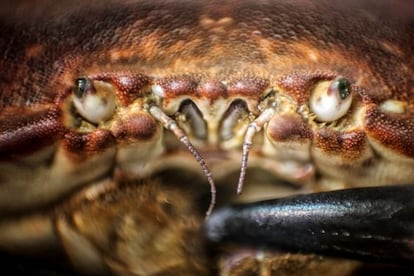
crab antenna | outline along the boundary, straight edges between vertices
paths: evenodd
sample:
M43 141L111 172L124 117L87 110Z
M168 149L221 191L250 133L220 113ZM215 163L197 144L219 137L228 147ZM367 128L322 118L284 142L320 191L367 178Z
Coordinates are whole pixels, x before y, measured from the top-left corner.
M157 120L162 123L165 128L171 131L188 150L195 158L203 170L207 178L208 182L210 186L211 195L211 199L209 207L206 213L207 218L210 215L216 203L216 187L210 171L205 161L201 155L192 144L183 130L178 126L177 122L164 113L161 109L154 105L149 108L149 111L153 117Z
M249 153L253 140L254 135L259 132L266 122L267 123L272 118L275 112L275 105L270 106L272 107L267 108L252 122L248 125L243 144L242 151L242 156L241 169L237 187L237 193L239 196L242 192L243 186L245 179Z

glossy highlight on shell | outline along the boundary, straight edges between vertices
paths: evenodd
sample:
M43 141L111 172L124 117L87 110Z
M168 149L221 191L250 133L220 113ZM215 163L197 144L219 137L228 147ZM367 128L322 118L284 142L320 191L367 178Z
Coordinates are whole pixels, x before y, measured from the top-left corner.
M401 1L301 1L264 0L188 1L105 0L75 5L70 1L39 0L34 4L24 2L7 6L0 4L0 66L2 73L0 80L0 250L7 252L29 253L40 248L64 249L71 264L84 273L104 273L144 275L192 273L211 274L213 270L226 275L237 275L237 266L231 261L240 257L237 250L224 253L222 249L215 250L213 260L200 229L203 219L214 210L214 206L290 195L359 187L406 184L414 184L414 35L412 6ZM292 255L293 270L304 271L319 262L306 256ZM275 265L287 255L265 252L266 258L283 272L283 264ZM343 261L344 275L357 265ZM34 233L30 230L34 225L40 230Z

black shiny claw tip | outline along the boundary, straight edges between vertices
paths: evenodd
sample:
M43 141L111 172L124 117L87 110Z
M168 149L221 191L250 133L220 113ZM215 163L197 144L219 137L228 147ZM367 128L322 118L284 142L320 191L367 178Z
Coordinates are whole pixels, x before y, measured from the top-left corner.
M390 186L366 188L360 188L337 191L294 196L285 198L230 206L219 209L213 213L206 222L205 229L207 237L214 242L231 243L292 252L312 253L345 257L355 259L394 262L399 263L414 263L414 185L405 186Z

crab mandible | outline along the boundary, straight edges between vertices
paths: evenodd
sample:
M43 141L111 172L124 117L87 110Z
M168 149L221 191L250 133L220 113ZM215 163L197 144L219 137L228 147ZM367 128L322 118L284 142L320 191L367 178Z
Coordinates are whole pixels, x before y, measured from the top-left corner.
M106 1L72 6L69 0L31 11L32 5L22 4L2 9L0 21L0 66L2 73L0 81L0 246L5 250L26 251L58 244L60 239L72 262L85 271L110 270L116 273L148 274L165 271L207 271L208 262L198 230L206 203L198 201L205 196L197 185L206 179L211 188L210 214L215 202L215 180L223 190L238 185L233 173L240 170L238 193L246 180L244 198L260 198L264 186L266 195L276 197L283 193L314 192L365 186L414 183L414 32L411 13L393 1L376 1L376 9L370 9L369 1L251 1L153 1L138 0L134 1ZM174 260L164 266L152 264L154 258L171 259L166 247L178 250ZM154 235L162 250L145 239ZM222 203L233 199L223 192Z

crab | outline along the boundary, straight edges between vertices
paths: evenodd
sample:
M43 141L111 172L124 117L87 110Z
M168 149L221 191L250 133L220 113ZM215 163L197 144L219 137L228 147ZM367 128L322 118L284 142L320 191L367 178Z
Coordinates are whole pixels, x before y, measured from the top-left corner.
M204 219L214 212L215 205L282 197L288 195L364 187L414 183L414 33L410 3L406 9L395 1L376 1L374 10L370 1L305 1L301 0L179 1L93 1L76 5L70 1L45 1L2 6L0 22L0 66L2 73L0 80L0 245L1 251L28 255L38 255L44 251L64 252L64 258L79 271L86 274L155 275L186 275L218 273L236 275L265 263L261 268L262 273L317 273L342 269L344 274L350 273L361 263L342 259L322 258L314 255L230 248L228 253L211 249L201 230Z

